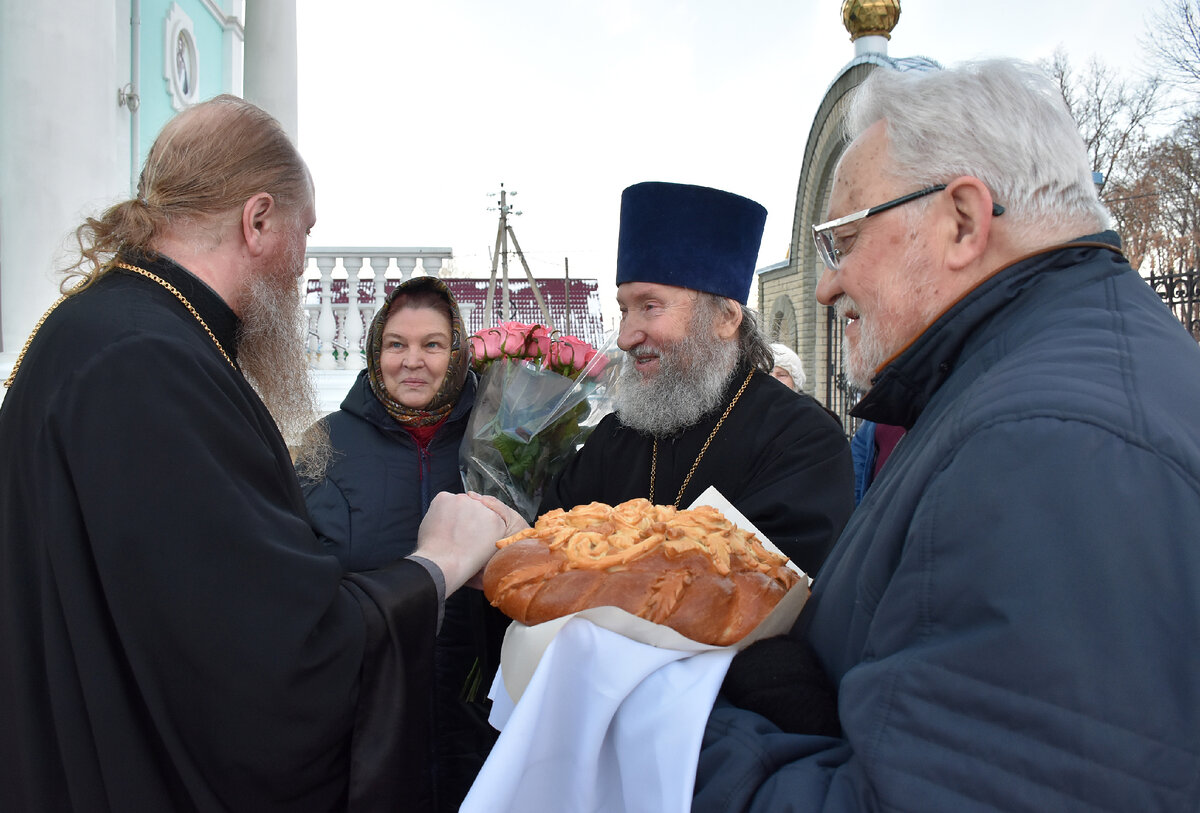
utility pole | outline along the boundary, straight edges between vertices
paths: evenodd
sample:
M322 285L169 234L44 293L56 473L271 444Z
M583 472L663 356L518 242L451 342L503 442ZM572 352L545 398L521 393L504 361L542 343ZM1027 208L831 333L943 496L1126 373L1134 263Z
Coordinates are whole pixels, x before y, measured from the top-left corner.
M512 226L508 222L508 216L512 208L507 201L508 194L502 182L500 186L499 222L487 295L485 321L488 326L496 324L494 309L494 297L498 268L502 275L502 316L504 321L510 321L513 317L510 298L508 269L508 239L512 241L542 315L545 325L550 328L550 312L524 257ZM520 216L522 211L511 212L515 216ZM517 192L511 192L512 196L516 196Z
M504 321L510 319L507 267L507 218L510 208L507 202L507 192L501 182L499 212L499 226L496 238L495 248L492 254L492 264L486 302L485 325L491 326L496 324L494 309L494 297L498 263L503 262L503 280L502 284L503 296L502 316Z
M570 319L570 288L569 265L569 258L564 257L564 296L565 318L565 325L564 332L571 336Z

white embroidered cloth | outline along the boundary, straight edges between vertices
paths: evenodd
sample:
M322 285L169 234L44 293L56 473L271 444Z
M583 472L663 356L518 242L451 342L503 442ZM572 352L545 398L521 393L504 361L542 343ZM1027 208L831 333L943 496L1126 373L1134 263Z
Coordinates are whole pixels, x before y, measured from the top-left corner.
M809 580L804 576L750 635L732 646L720 648L700 643L614 607L597 607L530 627L514 622L506 633L500 668L489 695L494 702L489 722L502 732L459 813L682 813L689 811L700 744L710 710L735 652L759 639L788 631L807 600ZM691 505L714 505L735 525L756 534L769 549L776 547L711 486Z
M608 813L684 813L689 811L701 739L711 706L735 651L731 648L684 651L646 645L576 616L565 623L545 651L518 705L513 703L499 673L492 689L492 724L503 732L460 810L470 812L601 811Z

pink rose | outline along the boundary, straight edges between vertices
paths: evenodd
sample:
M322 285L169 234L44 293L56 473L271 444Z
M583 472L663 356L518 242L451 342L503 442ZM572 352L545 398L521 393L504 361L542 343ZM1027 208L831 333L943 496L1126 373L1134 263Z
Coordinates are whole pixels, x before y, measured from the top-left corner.
M501 357L504 353L503 348L507 333L497 328L487 328L469 337L473 358L478 362L490 361Z
M525 355L526 338L524 333L516 323L502 323L495 328L501 335L501 348L503 355L514 357L521 357Z
M499 332L503 337L501 344L502 354L514 358L531 358L545 355L545 349L540 348L537 340L538 332L546 336L545 329L539 325L531 325L512 321L499 323L496 327L491 329Z
M530 326L528 337L527 349L528 355L543 358L547 356L550 352L551 346L551 337L546 327L539 324Z
M496 333L500 355L520 359L526 355L526 334L530 325L523 325L518 321L503 321L495 327L488 327L488 331Z
M499 358L506 357L517 359L544 359L549 355L551 347L551 337L545 326L538 324L527 324L509 321L500 323L494 327L483 329L469 337L470 346L476 369L481 370L486 364Z
M579 374L592 364L592 368L588 372L589 377L598 377L609 361L605 355L598 355L597 350L589 343L576 337L563 334L554 339L548 360L548 365L557 372L573 377Z
M549 364L556 369L562 368L569 371L572 375L582 370L585 366L590 354L594 354L594 349L587 343L575 337L563 335L552 342L549 355Z

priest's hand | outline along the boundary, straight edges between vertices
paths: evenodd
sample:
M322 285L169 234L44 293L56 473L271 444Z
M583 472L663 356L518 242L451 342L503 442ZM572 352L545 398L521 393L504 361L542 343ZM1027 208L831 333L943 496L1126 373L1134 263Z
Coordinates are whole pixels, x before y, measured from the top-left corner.
M415 554L434 562L443 572L448 596L481 571L496 550L495 542L507 535L505 520L500 513L482 502L467 495L442 492L435 496L419 528Z
M513 509L491 495L481 495L474 492L467 492L468 496L479 501L497 514L505 523L504 537L510 536L530 527L524 518ZM467 586L483 590L483 568L466 582Z

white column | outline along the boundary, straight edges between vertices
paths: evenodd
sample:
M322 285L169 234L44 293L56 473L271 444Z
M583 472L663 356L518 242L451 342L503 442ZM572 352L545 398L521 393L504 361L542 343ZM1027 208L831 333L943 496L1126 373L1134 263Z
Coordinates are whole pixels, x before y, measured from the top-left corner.
M0 156L0 295L0 379L6 378L18 352L43 312L58 297L58 269L72 262L73 231L84 218L129 195L129 109L117 105L117 90L129 81L129 0L58 0L52 4L0 1Z
M278 119L295 144L297 143L298 131L297 71L298 55L295 0L250 0L246 4L244 75L244 98L263 108Z
M367 258L374 274L373 281L373 306L367 321L368 326L381 309L386 298L386 275L391 257L374 255Z
M240 27L226 26L223 33L222 41L223 49L222 58L227 70L224 79L223 92L232 94L244 98L244 72L245 50L244 34L245 30L245 0L231 0L227 9L230 15L240 22Z
M362 270L362 258L354 258L347 266L347 306L344 317L344 334L346 351L343 368L353 370L363 369L364 361L360 353L363 335L363 322L359 299L359 283Z
M861 56L865 54L874 54L887 55L888 51L888 38L881 35L869 35L859 37L854 40L855 53L855 57Z
M463 302L458 302L459 306L460 314L466 334L469 335L473 333L472 326L472 315L476 306L475 303Z
M332 307L332 274L336 261L334 257L318 257L316 261L321 277L321 304L317 324L317 329L319 340L319 356L316 367L322 370L336 369L337 365L333 355L333 343L336 332L336 322Z

